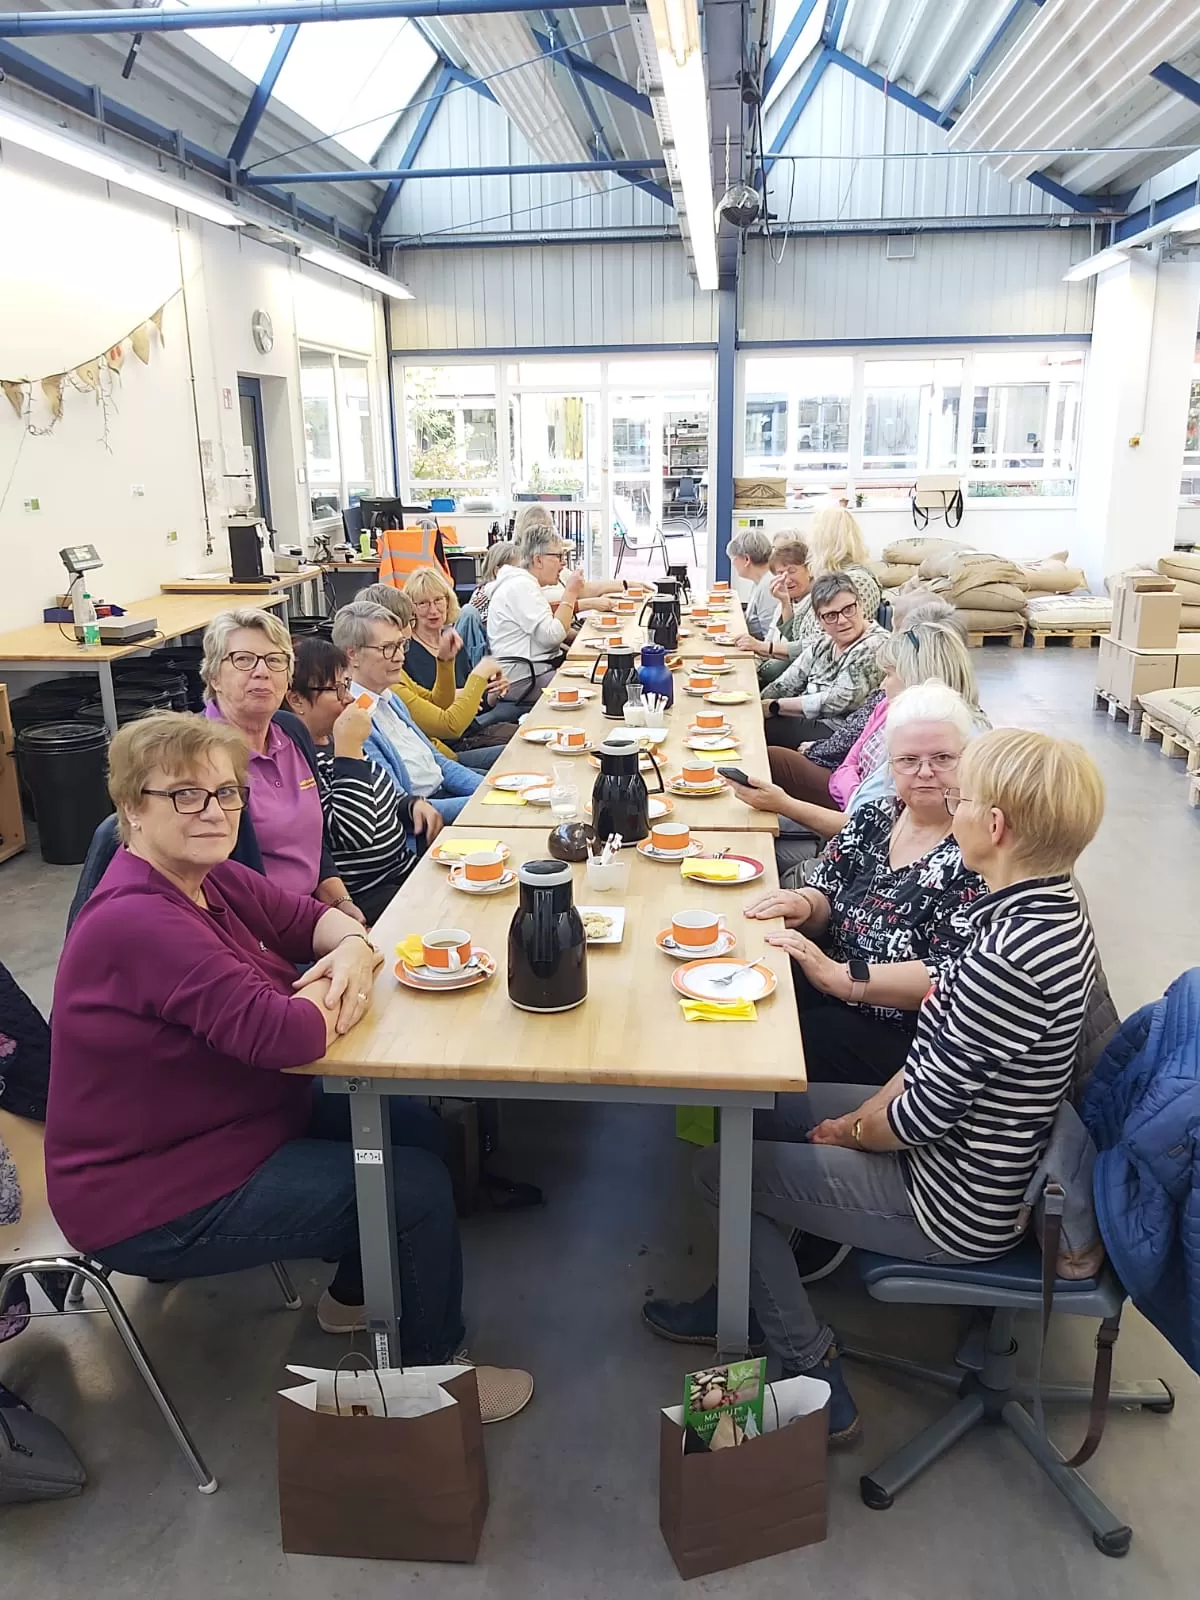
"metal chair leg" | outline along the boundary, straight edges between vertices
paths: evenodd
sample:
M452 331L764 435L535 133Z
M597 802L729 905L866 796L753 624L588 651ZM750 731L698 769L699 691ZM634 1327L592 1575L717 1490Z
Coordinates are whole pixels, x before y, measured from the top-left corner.
M203 1461L182 1420L162 1386L136 1331L115 1292L102 1274L90 1266L81 1264L77 1269L78 1276L92 1285L108 1313L138 1372L159 1409L196 1480L200 1493L211 1494L217 1491L218 1482Z
M83 1306L83 1288L85 1280L81 1274L76 1272L73 1277L64 1302L68 1308L77 1309Z
M272 1262L272 1271L276 1281L283 1295L285 1303L290 1310L297 1310L301 1308L302 1302L284 1265L279 1262Z
M1017 1401L1010 1401L1002 1409L1001 1418L1090 1529L1095 1546L1100 1552L1112 1557L1123 1557L1130 1548L1132 1532L1097 1495L1078 1470L1067 1467L1061 1454L1051 1442L1043 1438L1030 1414Z

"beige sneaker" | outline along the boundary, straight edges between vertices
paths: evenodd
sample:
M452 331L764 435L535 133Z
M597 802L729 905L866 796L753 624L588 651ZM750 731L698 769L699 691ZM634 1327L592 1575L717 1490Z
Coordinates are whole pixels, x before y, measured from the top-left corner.
M481 1418L484 1425L507 1420L522 1411L531 1399L534 1391L534 1380L532 1375L520 1369L505 1369L474 1363L464 1348L454 1357L454 1364L475 1369Z
M366 1330L365 1306L344 1305L334 1300L326 1290L322 1292L317 1307L317 1320L322 1331L328 1334L351 1334Z

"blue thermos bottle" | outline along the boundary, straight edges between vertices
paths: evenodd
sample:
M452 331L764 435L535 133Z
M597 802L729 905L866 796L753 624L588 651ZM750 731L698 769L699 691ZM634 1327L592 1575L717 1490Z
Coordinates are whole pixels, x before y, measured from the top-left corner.
M664 697L668 710L674 704L674 685L672 675L666 664L666 651L661 645L647 644L642 647L638 675L646 694L652 694Z

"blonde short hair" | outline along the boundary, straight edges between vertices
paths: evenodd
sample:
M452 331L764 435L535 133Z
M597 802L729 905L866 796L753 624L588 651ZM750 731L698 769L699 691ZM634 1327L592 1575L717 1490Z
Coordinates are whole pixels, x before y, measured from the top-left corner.
M125 810L140 811L147 777L155 768L183 780L198 774L201 767L222 752L229 756L238 785L247 784L249 750L242 736L233 728L219 720L171 711L153 712L122 726L111 741L108 756L108 791L116 809L118 829L123 842L128 843L130 829Z
M850 565L861 565L868 560L868 550L859 524L851 512L843 506L823 507L815 512L808 529L808 540L812 558L812 567L815 575L830 571L841 570Z
M445 598L447 605L446 623L451 624L458 618L461 608L453 588L440 571L432 567L420 567L409 576L404 585L404 592L412 603L439 598Z
M791 565L808 567L810 563L810 554L808 544L797 532L787 531L776 535L769 559L769 566L772 571Z
M205 631L203 639L203 656L200 671L205 690L205 699L210 702L215 699L215 684L229 647L229 640L234 632L243 629L257 630L265 635L272 648L287 654L289 682L294 666L294 650L289 632L280 619L271 612L251 607L239 607L221 613L212 619Z
M1015 856L1034 876L1068 873L1098 830L1104 811L1104 786L1095 763L1081 745L1029 730L999 729L983 734L968 745L959 765L958 780L962 793L981 807L999 809L1012 833Z
M375 583L358 591L354 598L356 602L370 603L388 610L395 618L403 629L412 629L415 624L415 613L411 600L405 592L384 583Z
M949 686L977 713L979 709L978 685L970 654L961 629L956 622L953 608L941 601L927 603L909 613L906 627L891 634L879 650L879 662L886 669L890 668L907 687L935 679Z

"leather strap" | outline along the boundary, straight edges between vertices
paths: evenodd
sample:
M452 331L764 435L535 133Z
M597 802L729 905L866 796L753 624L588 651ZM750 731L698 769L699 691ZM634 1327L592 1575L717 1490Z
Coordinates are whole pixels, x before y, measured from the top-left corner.
M1049 1183L1043 1192L1042 1275L1042 1312L1041 1337L1034 1391L1034 1419L1040 1434L1049 1443L1041 1397L1042 1370L1046 1341L1052 1312L1065 1196L1061 1185ZM1096 1336L1096 1354L1087 1431L1079 1449L1063 1463L1067 1468L1079 1468L1094 1455L1101 1441L1106 1423L1113 1364L1113 1351L1119 1332L1120 1312L1102 1321Z

